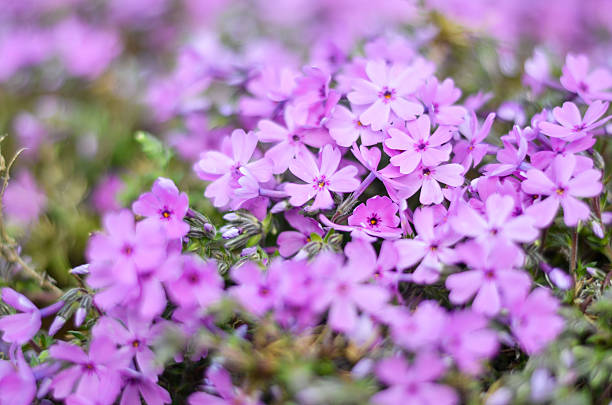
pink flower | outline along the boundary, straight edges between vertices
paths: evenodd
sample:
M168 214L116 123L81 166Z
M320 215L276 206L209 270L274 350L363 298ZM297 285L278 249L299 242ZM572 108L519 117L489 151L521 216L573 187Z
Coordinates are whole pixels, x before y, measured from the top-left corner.
M96 210L102 215L110 211L119 211L122 207L119 200L119 195L124 188L125 185L121 178L115 175L108 175L101 180L96 186L92 195L92 203Z
M348 225L360 227L366 232L373 236L377 236L381 233L385 234L402 233L398 227L400 220L397 214L399 208L388 196L375 196L355 208L352 215L348 219Z
M560 79L562 85L568 90L581 96L587 103L591 103L593 100L598 99L612 100L612 92L606 90L612 89L612 75L606 69L599 69L589 72L589 61L586 55L576 55L568 54L566 58L566 62L562 70L563 73Z
M359 120L365 125L370 125L375 130L381 130L388 124L391 110L403 120L410 120L423 112L423 107L419 102L409 100L422 81L411 69L399 64L388 66L381 60L367 62L366 73L369 80L357 79L353 81L353 91L348 94L348 98L351 104L368 107L359 115Z
M353 166L346 166L337 171L341 157L340 151L330 145L326 145L321 151L321 162L319 166L310 152L305 151L301 153L290 163L290 172L308 184L299 184L289 183L285 185L285 190L289 195L291 204L297 207L301 206L314 197L315 201L308 210L327 209L333 207L333 200L330 191L339 192L352 192L359 186L359 181L355 178L358 170Z
M535 221L532 217L526 215L522 215L514 217L512 215L515 209L515 200L510 196L496 193L488 196L485 202L484 217L477 212L467 204L461 202L457 208L456 214L450 218L450 223L453 229L460 234L475 238L483 242L490 242L497 241L513 243L528 242L534 241L538 237L539 231L534 227Z
M238 300L242 306L257 316L261 316L275 306L278 298L280 281L280 271L285 270L280 268L272 266L266 273L251 262L247 263L235 268L231 272L231 278L239 285L229 288L230 294Z
M453 187L457 187L463 184L464 178L462 174L464 170L463 166L456 164L446 164L433 167L420 166L412 173L395 180L392 184L398 189L398 193L401 198L408 198L415 194L419 189L421 190L419 198L419 202L425 205L442 203L444 197L439 182Z
M194 166L194 170L199 177L204 180L214 181L206 187L205 197L213 199L213 204L217 207L227 206L233 196L233 191L240 187L238 181L243 175L241 168L248 170L259 182L266 182L272 178L272 162L267 159L262 159L250 162L256 149L258 140L254 134L238 129L233 131L230 138L231 142L226 153L215 151L206 151Z
M514 334L517 338L522 348L529 354L533 354L540 351L562 331L564 324L563 320L557 313L559 306L559 301L553 297L548 289L542 288L536 288L529 296L524 299L518 300L510 307L511 323L511 328Z
M525 158L527 155L528 143L521 129L515 125L508 136L509 137L502 138L502 142L505 147L497 152L496 157L499 163L494 163L484 166L485 176L507 176L521 170L525 165ZM512 142L512 137L514 138L514 142Z
M188 198L186 193L179 193L178 189L172 180L166 178L160 177L153 183L152 192L143 193L137 201L133 203L132 208L137 215L145 216L162 225L165 230L168 237L173 238L179 238L185 236L189 230L189 225L183 221L184 216L186 215L189 203Z
M419 283L425 283L429 284L435 282L438 278L443 263L448 264L453 263L456 259L455 254L451 246L455 244L461 237L450 232L445 232L439 227L434 228L433 215L433 209L429 207L421 207L414 212L414 225L417 232L418 236L413 239L403 239L395 241L395 245L400 255L397 265L398 269L404 269L412 266L420 262L420 264L412 275L412 281Z
M440 127L432 134L430 134L430 120L427 115L423 115L416 120L406 123L407 134L396 128L388 128L389 138L385 140L385 145L392 149L404 151L398 155L391 157L391 164L399 167L401 173L406 174L412 173L422 161L424 166L435 166L449 159L452 146L446 143L452 138L453 130L448 127Z
M421 101L425 106L425 113L430 116L431 120L434 125L458 125L462 123L467 112L464 107L452 105L461 97L461 90L455 87L452 79L447 78L440 84L437 78L432 76L419 90L419 97Z
M421 301L414 312L409 312L405 310L390 311L388 321L391 326L392 337L397 344L409 350L417 352L435 347L442 336L448 316L445 310L435 301Z
M527 214L533 217L537 222L538 226L547 226L553 219L560 205L563 207L564 221L568 226L574 226L581 220L587 219L590 211L587 205L575 197L593 197L601 194L602 186L599 180L602 172L594 169L583 170L575 176L576 157L572 154L565 156L559 155L554 159L549 171L545 173L537 169L531 169L526 174L526 179L522 184L522 190L528 194L547 197L532 204L527 210Z
M354 112L341 105L336 105L332 113L331 118L327 121L326 126L329 130L330 135L336 142L340 146L349 147L360 138L362 146L370 146L382 142L385 137L384 131L375 131L369 126L363 124L358 117L360 113ZM357 108L355 111L359 111Z
M589 135L593 129L599 127L612 118L612 115L601 119L599 118L607 111L609 104L599 101L594 101L588 108L584 115L584 119L582 118L577 106L571 102L565 102L562 107L555 107L552 113L556 121L562 125L559 125L548 122L540 122L539 127L542 132L550 137L563 138L568 141L572 141L584 136Z
M9 343L15 343L22 345L28 342L39 330L41 326L41 315L37 307L26 297L10 288L6 287L1 289L1 295L2 299L5 303L22 312L22 313L11 315L6 315L0 318L0 330L2 333L2 340Z
M258 131L256 134L260 141L265 143L272 142L276 144L264 154L274 163L273 173L282 173L286 171L290 164L291 160L301 152L307 150L306 145L319 148L332 141L327 130L321 127L305 126L306 112L298 110L292 106L285 107L284 119L286 127L284 127L271 120L261 120L258 124Z
M29 405L33 403L36 393L36 380L33 371L25 360L21 349L18 349L16 357L9 360L0 360L0 404L5 405Z
M478 129L478 120L475 113L471 110L469 122L465 131L461 130L466 139L462 139L456 142L453 149L454 154L453 163L460 163L467 171L472 165L476 166L480 163L485 155L492 149L490 145L483 143L484 139L488 136L495 117L495 113L490 113L485 120L482 126Z
M198 392L191 394L188 400L189 405L226 405L230 403L238 405L262 405L262 403L255 398L249 396L241 390L233 386L230 374L224 369L214 364L207 370L206 377L212 384L215 393L220 396L216 396L202 392Z
M398 356L385 359L379 362L376 369L377 376L390 387L372 396L372 403L379 405L405 405L409 404L430 405L453 405L459 403L458 395L448 386L435 383L434 381L443 375L445 368L444 364L440 358L431 352L420 352L412 364L408 365L404 359Z
M496 315L504 305L514 302L517 297L525 296L531 285L530 277L524 271L513 269L520 256L518 249L511 245L507 245L503 243L491 244L469 242L456 249L462 261L467 264L469 270L449 275L446 281L446 286L450 291L449 299L455 304L463 304L475 296L472 306L474 311L490 316Z
M285 231L280 233L277 240L279 248L279 253L284 257L290 257L298 251L309 242L312 234L324 235L324 231L316 220L300 215L296 208L285 213L285 218L296 231Z
M166 283L170 296L174 302L181 306L193 306L198 305L205 308L221 299L223 287L223 280L218 273L217 264L213 261L205 262L198 256L194 254L181 256L182 262L182 270L179 277Z
M36 220L46 207L47 199L44 193L40 190L31 174L27 171L23 171L18 173L13 180L9 182L2 199L3 207L5 214L9 220L25 225Z

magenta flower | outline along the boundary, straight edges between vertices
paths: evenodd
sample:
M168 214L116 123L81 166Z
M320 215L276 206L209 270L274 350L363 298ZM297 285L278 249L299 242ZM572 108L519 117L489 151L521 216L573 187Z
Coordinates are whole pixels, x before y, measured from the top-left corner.
M96 210L102 215L110 211L119 211L122 207L119 200L119 194L123 189L125 185L123 181L116 175L110 175L103 178L96 186L92 194L92 203Z
M239 169L246 168L259 182L267 182L272 176L272 162L267 159L261 159L250 162L255 152L257 144L257 137L251 133L246 133L242 130L234 130L231 135L231 145L227 145L226 153L215 151L206 151L201 158L193 167L199 178L213 182L206 187L205 197L211 198L215 207L225 207L233 196L233 190L239 187L238 181L243 175Z
M22 345L28 342L39 330L41 326L41 315L37 307L26 297L10 288L6 287L1 289L1 295L2 299L5 303L22 312L22 313L11 315L6 315L0 318L0 331L3 332L2 339L7 342Z
M348 147L352 146L357 139L361 139L361 144L365 146L370 146L382 142L385 137L384 131L375 131L369 126L363 124L358 118L359 114L350 110L342 105L336 105L330 118L325 125L329 130L330 135L336 142L339 146Z
M563 319L557 313L558 309L560 305L558 300L553 297L548 289L542 288L538 288L524 299L517 300L510 306L511 324L511 328L519 343L524 350L529 354L533 354L539 352L550 342L555 339L562 330L564 325Z
M455 304L463 304L475 296L472 306L474 311L489 316L498 314L502 306L506 306L515 301L517 297L525 297L531 286L531 281L529 275L523 271L514 269L514 265L519 261L521 255L516 247L502 243L483 243L469 242L456 249L461 259L468 266L469 270L449 275L446 281L446 286L450 291L449 299Z
M144 399L144 403L151 405L160 405L167 404L172 402L170 395L164 388L156 384L155 380L145 373L139 372L130 368L126 368L121 371L125 386L121 395L120 404L133 405L137 405L141 403L141 398Z
M248 262L231 270L231 278L239 285L232 287L228 290L231 296L235 297L242 306L257 316L261 316L266 312L275 306L278 299L279 288L281 280L281 269L277 267L272 267L265 273L252 262Z
M9 360L0 360L0 404L5 405L31 405L35 397L37 388L34 373L25 360L21 348L16 351L16 358Z
M161 224L169 238L179 238L185 236L189 230L189 225L183 221L184 216L186 215L189 203L188 198L186 193L179 193L178 189L172 180L166 178L160 177L153 183L152 192L143 193L137 201L133 203L132 208L135 214L147 217Z
M422 113L424 109L420 103L413 101L411 97L421 83L421 79L414 74L413 70L402 65L396 64L389 66L382 60L368 62L366 66L366 74L369 80L357 79L353 80L353 91L348 94L349 101L354 105L363 106L367 108L358 116L363 125L371 125L373 130L383 130L388 123L391 111L404 120L409 120Z
M123 210L119 212L107 214L103 220L106 232L95 235L90 239L87 254L89 261L97 271L92 273L88 282L95 281L97 274L103 273L112 275L112 279L123 284L132 284L137 280L138 269L150 269L162 263L166 255L166 239L164 233L157 224L145 221L136 224L132 213L127 210ZM93 286L98 288L102 286L95 282Z
M490 113L485 120L482 126L478 129L478 120L475 113L471 110L469 122L465 131L460 129L465 138L456 142L453 149L454 155L452 162L459 163L467 170L472 166L477 166L488 152L492 149L490 145L483 143L484 139L488 136L495 117L495 113Z
M419 189L421 190L419 198L419 202L424 205L435 204L440 204L444 198L440 184L442 183L452 187L457 187L463 184L464 179L463 175L464 169L460 164L445 164L440 166L430 167L421 165L415 171L408 175L403 176L391 183L395 187L398 189L398 193L401 198L408 198L415 194Z
M576 55L568 54L566 58L566 62L562 70L563 73L560 79L562 85L568 90L579 95L589 104L596 99L612 100L612 91L606 91L612 88L612 75L606 69L596 69L589 73L589 61L586 55Z
M277 240L280 255L284 257L290 257L298 251L309 242L312 234L324 235L324 231L316 220L300 215L296 208L285 213L285 218L296 231L285 231L280 233Z
M374 236L393 234L401 235L401 229L397 229L401 219L397 215L399 208L388 196L375 196L355 208L352 215L348 219L349 226L361 227L367 233Z
M425 113L431 118L431 122L435 125L458 125L462 123L467 112L464 107L453 105L461 96L461 90L455 87L452 79L448 78L439 84L437 77L431 76L419 91L419 98L425 107Z
M448 315L444 309L435 301L421 301L415 311L410 312L401 307L394 311L389 311L389 317L388 322L391 326L392 337L397 344L411 351L418 352L436 347L439 342L448 319Z
M445 329L442 333L442 344L444 351L450 354L460 369L466 373L477 374L481 371L481 365L482 361L491 357L498 351L498 342L495 332L486 328L487 324L487 319L472 311L464 310L452 313L445 325Z
M525 167L525 158L527 155L528 143L522 131L518 126L514 126L508 137L502 138L502 142L505 147L497 152L496 157L499 163L494 163L484 166L485 176L507 176L519 171ZM514 138L514 142L511 141L512 134Z
M446 143L452 138L453 130L449 127L438 127L434 133L430 135L430 120L427 115L423 115L416 120L408 122L406 125L407 133L395 128L388 128L389 138L384 141L385 145L390 148L403 151L402 153L391 157L390 161L392 165L399 166L401 174L409 174L413 172L421 162L425 166L435 166L449 159L452 146Z
M457 211L450 219L450 223L454 231L466 236L471 237L483 242L496 241L513 243L532 242L537 238L539 233L537 228L535 228L535 220L531 217L526 215L522 215L514 217L512 215L515 210L515 200L510 196L496 193L488 196L485 202L484 213L484 217L467 204L463 203L458 204Z
M382 405L405 405L409 404L430 405L453 405L459 403L459 399L454 390L445 385L435 383L434 381L443 375L445 368L443 361L436 355L431 352L420 352L412 364L408 365L404 359L398 356L385 359L379 362L376 368L376 375L390 387L372 396L373 404Z
M595 101L589 106L582 119L578 106L571 102L565 102L562 107L555 107L552 113L554 118L560 125L544 121L539 124L541 132L551 137L559 138L563 138L568 141L572 141L584 136L590 134L592 130L605 124L612 116L610 116L600 119L601 116L607 111L609 104L599 101Z
M79 395L92 397L96 395L102 387L112 388L121 384L119 370L127 366L129 359L116 349L115 345L108 337L97 337L91 341L88 355L79 346L60 341L54 344L49 350L50 356L55 359L71 363L72 365L56 374L53 378L51 388L56 399L63 399L73 392Z
M355 178L358 170L353 166L346 166L338 170L341 157L340 151L331 145L327 145L322 148L320 165L317 164L312 154L306 151L302 152L290 163L290 172L308 184L301 184L287 183L284 187L290 198L289 203L296 207L301 206L314 197L315 201L308 210L327 209L333 207L333 200L330 191L339 192L352 192L359 186L359 181Z
M538 226L544 227L551 223L561 204L563 208L565 225L574 226L581 220L587 219L590 211L587 205L575 197L593 197L601 194L602 186L599 180L602 172L594 169L583 170L575 176L576 157L572 154L565 156L559 155L553 161L550 171L546 173L536 169L529 170L526 174L526 179L522 184L522 189L525 193L538 196L548 196L544 199L534 202L527 210L527 214L533 217L537 222Z
M273 173L282 173L286 171L294 157L306 150L306 145L319 148L332 141L327 130L320 127L305 126L306 115L307 111L301 111L291 106L287 106L285 109L284 119L286 128L270 120L261 120L258 124L258 131L256 134L260 141L266 143L272 142L276 144L266 152L264 155L274 163Z
M166 283L168 291L172 300L180 306L192 306L199 305L205 308L221 299L223 287L223 280L219 274L217 269L217 265L214 261L204 262L199 256L191 254L181 256L182 262L182 270L179 277Z
M3 208L4 212L8 219L22 225L26 225L36 220L46 207L47 199L43 191L37 185L33 176L28 171L20 171L8 185L2 197Z
M259 400L248 395L241 390L233 386L230 374L224 369L214 364L207 370L206 377L212 384L215 391L219 396L216 396L202 392L197 392L191 395L188 400L189 405L226 405L229 403L239 405L263 405Z
M412 281L419 283L432 283L437 280L443 263L448 264L452 263L456 260L455 253L451 247L462 237L451 232L443 232L440 227L434 228L433 215L433 209L429 207L421 207L414 212L414 225L418 235L413 239L403 239L395 241L395 245L400 255L397 265L398 269L404 269L421 262L412 275Z

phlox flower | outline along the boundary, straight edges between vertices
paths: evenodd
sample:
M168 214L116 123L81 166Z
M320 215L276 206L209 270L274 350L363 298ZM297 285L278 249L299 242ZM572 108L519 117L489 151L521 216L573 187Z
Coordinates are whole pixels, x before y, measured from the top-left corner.
M172 180L166 178L160 177L153 184L152 191L142 194L137 201L133 203L132 208L135 214L150 218L163 226L169 238L179 238L185 236L189 230L189 225L183 221L184 216L186 215L189 203L188 198L186 193L179 193L178 189Z
M399 251L398 269L405 269L414 265L420 263L412 275L412 281L419 283L433 283L438 279L440 270L443 264L451 264L456 260L455 253L452 247L462 236L447 231L443 232L439 227L434 228L433 211L430 207L421 207L415 211L413 222L418 235L413 239L402 239L394 242L398 253Z
M579 95L588 103L597 99L612 100L612 91L606 91L612 89L612 74L603 68L597 69L589 72L589 61L587 56L583 55L577 55L567 54L566 61L562 69L561 84L568 90Z
M318 165L311 153L305 150L301 153L290 163L290 172L308 184L301 184L287 183L284 187L290 198L289 203L297 207L301 206L314 197L315 199L309 210L328 209L333 206L333 200L330 191L339 192L352 192L359 186L359 181L355 178L358 170L353 166L346 166L338 170L341 154L338 149L327 144L322 148L320 165Z
M172 300L174 302L180 306L196 306L207 307L221 299L223 287L223 280L218 272L216 262L212 261L205 262L199 256L192 254L181 256L178 263L182 270L179 277L166 282L167 289Z
M559 124L544 121L539 123L539 128L541 132L551 137L558 138L563 138L569 141L577 140L581 137L591 134L593 130L605 124L612 116L601 118L607 110L610 103L598 101L594 101L588 108L585 113L583 119L577 106L571 102L565 102L562 107L554 107L552 115Z
M401 307L395 307L389 311L389 315L387 321L391 327L391 333L395 343L409 350L417 352L435 347L438 344L443 332L448 316L445 310L435 301L421 301L415 311L410 312Z
M281 281L281 268L272 265L268 270L264 272L255 264L250 261L231 270L231 277L237 285L229 288L229 293L233 297L245 308L257 316L261 316L274 307L279 300L279 288Z
M1 297L4 302L22 313L11 315L6 315L0 318L0 330L2 333L2 340L9 343L14 343L22 345L28 342L39 330L41 326L41 314L37 307L26 297L10 288L6 287L1 289Z
M74 391L78 395L93 397L98 393L101 387L113 388L121 384L119 371L127 366L129 358L116 349L116 345L107 337L102 336L93 339L90 344L88 353L84 352L79 346L60 341L54 344L49 350L50 357L72 364L69 367L57 373L53 378L51 385L54 398L59 399L65 398Z
M348 219L348 225L354 227L360 227L367 233L373 236L392 237L395 235L399 236L402 232L398 227L400 220L397 214L399 206L386 196L374 196L355 208L352 215Z
M257 399L248 395L241 390L233 386L230 374L224 369L216 365L212 365L207 371L206 376L213 386L215 391L220 396L217 396L202 392L198 392L191 394L188 400L189 405L226 405L229 403L239 405L262 405L262 403Z
M545 148L536 152L531 157L531 165L535 168L542 170L546 170L550 165L556 156L560 155L575 154L589 149L595 144L596 140L592 135L586 135L569 142L562 138L545 138L541 140ZM592 160L586 156L576 155L576 164L580 167L586 169L592 168Z
M461 90L455 87L453 79L447 78L441 84L436 77L432 76L427 81L421 88L418 93L419 98L425 107L425 113L431 118L431 122L435 125L458 125L462 123L467 112L465 108L461 106L453 105L461 96Z
M538 226L544 227L551 223L560 205L563 207L565 225L574 226L581 220L587 219L590 211L588 206L576 197L593 197L599 195L602 189L601 179L601 172L594 169L585 170L575 175L576 157L572 154L565 156L558 155L553 161L550 170L546 172L536 169L530 169L526 174L526 179L522 184L522 190L529 194L539 196L546 196L546 198L534 202L527 210L527 214L533 217L537 222Z
M452 146L446 143L452 138L453 130L449 127L438 127L434 133L430 135L430 119L427 115L423 115L416 120L408 122L406 126L407 133L395 128L388 128L389 138L384 141L385 145L390 148L403 151L402 153L391 157L390 161L392 165L399 166L401 173L406 174L412 173L422 161L424 166L435 166L449 159Z
M537 288L524 299L516 300L510 307L510 325L513 332L522 348L529 354L534 354L540 351L562 331L564 323L562 318L557 313L558 309L560 305L558 300L553 297L548 289L542 288Z
M268 117L274 115L286 101L290 99L297 83L300 72L285 64L269 63L259 69L255 77L248 82L247 87L252 96L245 96L240 99L239 104L241 114L247 116Z
M463 184L464 179L463 175L464 169L461 165L452 163L435 166L427 166L421 165L414 170L411 174L397 178L392 181L387 180L391 186L396 188L398 196L403 199L408 198L415 194L420 188L419 202L424 205L435 204L440 204L444 199L444 195L440 186L440 182L452 187L457 187ZM383 175L389 173L388 166L381 171Z
M489 164L484 167L485 175L488 176L507 176L521 170L525 165L525 157L527 156L528 146L527 140L518 126L514 126L508 137L501 139L505 148L498 150L496 156L498 163Z
M285 218L296 231L285 231L280 233L277 240L280 255L284 257L289 257L297 252L310 241L311 234L316 234L323 236L324 232L319 223L314 219L302 216L298 213L298 209L292 209L284 214Z
M391 111L404 120L409 120L422 113L424 109L420 103L411 100L411 97L421 83L421 79L413 73L412 69L399 64L388 65L382 60L366 62L366 74L369 80L361 79L356 79L352 82L353 91L348 94L348 98L352 105L364 106L365 110L359 115L359 120L365 125L371 125L373 130L380 130L385 128L389 121Z
M330 135L336 142L338 146L349 147L360 138L362 146L370 146L382 142L386 134L382 131L375 131L368 125L364 125L359 119L359 111L363 109L354 105L354 112L341 105L336 105L333 110L330 118L325 125L329 130Z
M478 313L468 310L462 310L450 314L449 318L445 324L445 328L442 334L442 346L444 351L451 355L454 361L462 371L472 374L478 374L481 370L481 365L482 361L495 355L498 349L498 342L495 332L487 328L487 319Z
M150 376L130 368L124 368L121 372L124 384L124 388L120 398L120 404L133 405L138 405L142 398L147 405L159 405L168 404L172 402L170 395L166 390L157 384Z
M301 111L292 106L285 107L284 120L286 128L273 121L269 120L261 120L258 124L258 130L256 134L260 141L264 143L275 143L270 149L266 151L265 155L273 164L273 173L284 173L289 166L293 158L307 150L306 145L318 148L320 148L324 145L332 142L328 132L325 128L305 125L306 116L304 111Z
M450 219L450 223L454 231L463 235L474 238L482 242L499 241L506 243L511 243L532 242L537 238L539 233L535 225L535 220L531 217L526 215L512 216L515 210L515 200L510 196L496 193L488 196L484 204L484 216L480 214L467 204L463 203L458 204L456 212Z
M25 360L21 349L17 349L15 357L8 360L0 360L0 405L29 405L33 403L36 392L36 380L33 371Z
M449 387L435 382L445 372L445 366L441 359L431 352L420 352L410 366L402 357L397 356L385 359L379 362L376 368L376 374L380 380L390 387L372 396L372 403L379 405L453 405L459 403L459 398L455 391Z
M454 156L452 162L459 163L467 170L472 166L477 166L482 160L485 155L492 149L490 145L483 143L484 139L488 136L495 117L495 113L490 113L486 118L482 126L478 129L478 121L475 112L471 111L464 130L460 126L460 133L464 135L466 139L462 139L456 142L453 148Z
M238 181L243 175L240 169L245 167L259 182L267 182L272 176L272 162L267 159L262 159L251 161L256 149L258 140L255 135L238 129L233 131L229 139L231 144L225 143L225 152L213 151L208 151L202 154L201 158L194 166L194 171L202 180L213 181L206 187L205 197L212 199L213 203L217 208L227 206L233 195L233 190L239 187Z
M457 248L459 257L468 266L468 270L449 275L446 281L446 286L450 291L449 298L453 304L463 304L475 296L472 306L473 311L489 316L498 314L502 306L506 306L517 298L526 295L531 286L531 280L526 272L514 268L521 255L516 247L502 242L488 244L483 243L469 242Z

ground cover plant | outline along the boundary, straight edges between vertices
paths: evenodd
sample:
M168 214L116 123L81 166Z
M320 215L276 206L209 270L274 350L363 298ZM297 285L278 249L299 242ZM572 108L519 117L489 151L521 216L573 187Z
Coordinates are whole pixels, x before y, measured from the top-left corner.
M9 1L0 10L0 194L0 405L39 404L382 404L611 404L612 395L612 269L609 144L612 127L611 3L601 0L466 2L454 1L326 1L71 0Z

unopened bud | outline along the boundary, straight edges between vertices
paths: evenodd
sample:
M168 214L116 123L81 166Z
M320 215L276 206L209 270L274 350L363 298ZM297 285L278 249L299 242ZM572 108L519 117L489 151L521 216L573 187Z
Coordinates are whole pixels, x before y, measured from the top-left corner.
M53 320L53 321L48 331L49 336L52 336L56 334L64 325L66 321L66 319L59 315Z

